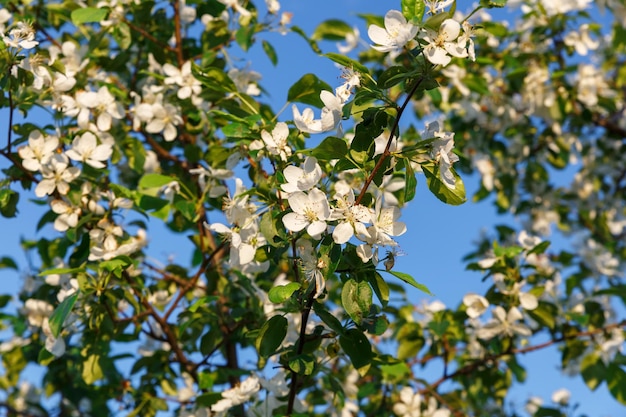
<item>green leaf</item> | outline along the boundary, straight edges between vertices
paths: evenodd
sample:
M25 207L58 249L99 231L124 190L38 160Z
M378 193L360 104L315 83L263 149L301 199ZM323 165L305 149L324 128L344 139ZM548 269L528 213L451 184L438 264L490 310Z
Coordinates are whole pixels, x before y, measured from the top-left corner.
M343 350L348 356L350 358L351 362L360 375L363 376L368 373L373 357L370 343L365 335L360 331L356 329L350 329L339 337L339 343Z
M313 306L315 312L320 318L328 327L334 331L339 334L344 334L345 330L342 325L340 321L332 314L325 309L324 305L316 302Z
M533 417L563 417L563 415L558 409L546 407L540 407L533 415Z
M196 312L200 307L207 305L219 299L219 297L217 296L204 296L195 301L191 306L189 306L188 310L192 312Z
M372 290L367 282L358 282L353 279L350 279L344 283L341 294L341 298L344 308L353 320L356 323L360 325L364 316L368 314L372 301Z
M268 57L273 65L276 66L278 60L276 52L274 48L270 43L263 39L262 43L262 47L265 53Z
M17 205L19 201L19 194L14 191L9 189L4 188L0 190L0 213L3 217L8 218L15 217L18 211L17 209Z
M303 375L310 375L313 373L315 366L315 359L313 355L309 354L302 354L289 359L288 363L291 370L298 374Z
M362 74L362 75L369 74L369 69L359 62L340 54L334 53L327 53L323 55L330 59L334 62L339 64L347 68L352 69Z
M51 332L54 337L58 337L61 331L64 322L71 312L77 300L78 296L78 292L75 293L65 298L62 303L58 306L52 314L49 319L49 324Z
M296 282L292 282L286 285L282 285L271 288L268 294L268 297L271 302L276 304L283 303L291 297L293 293L301 288L301 284Z
M262 357L267 358L273 355L281 344L286 335L288 326L288 320L284 317L280 315L276 315L271 318L262 326L256 339L255 345L259 353Z
M540 301L538 307L532 310L526 310L526 311L532 319L549 328L550 329L554 329L556 324L555 317L559 316L558 315L558 310L553 304L542 301Z
M380 271L389 273L400 279L406 283L424 292L429 295L433 295L428 288L424 285L419 283L409 274L391 270L390 271L386 271L378 270Z
M506 6L507 0L480 0L480 6L484 8L501 8Z
M379 77L377 83L378 87L382 89L387 89L392 87L402 82L406 79L409 72L407 68L400 66L392 66L384 71Z
M319 160L324 161L328 161L334 159L344 159L348 152L348 148L347 144L345 140L340 138L330 136L326 138L315 148L311 150L311 154Z
M401 7L402 13L409 22L418 23L422 21L425 11L425 4L424 0L401 0Z
M467 200L464 185L461 179L452 167L451 170L455 178L455 188L453 189L448 188L443 182L440 177L439 167L433 163L426 163L421 165L424 173L426 177L428 186L431 192L440 200L445 203L453 205L459 205L465 203Z
M317 44L314 40L309 38L306 34L300 27L293 25L290 30L301 36L309 45L313 51L317 54L321 54L322 52L318 45Z
M78 25L83 23L98 22L104 20L107 15L109 11L107 8L99 8L88 7L76 9L71 12L71 20L74 25Z
M9 268L16 270L18 269L17 265L13 259L5 256L5 257L0 258L0 269Z
M383 307L386 307L389 301L390 290L388 285L381 275L377 272L374 274L368 274L367 279Z
M593 391L607 378L607 369L599 355L595 353L591 353L583 358L580 364L581 374L587 386Z
M93 354L89 355L83 364L82 377L84 382L90 385L104 377L104 374L100 364L100 355Z
M626 372L619 366L613 363L608 366L607 375L607 384L611 393L615 399L621 403L626 405Z
M411 201L416 196L417 179L410 160L408 159L404 159L405 173L404 201L405 203Z
M343 21L338 19L329 19L319 24L312 34L311 39L316 40L322 40L320 39L335 41L339 41L344 40L347 34L353 32L352 27Z
M292 102L298 102L308 104L322 109L324 105L320 98L321 91L325 90L332 91L332 88L312 73L307 73L289 88L287 101Z
M155 188L159 188L165 186L173 181L177 181L176 178L159 174L151 173L144 175L140 180L138 186L140 188L146 189Z

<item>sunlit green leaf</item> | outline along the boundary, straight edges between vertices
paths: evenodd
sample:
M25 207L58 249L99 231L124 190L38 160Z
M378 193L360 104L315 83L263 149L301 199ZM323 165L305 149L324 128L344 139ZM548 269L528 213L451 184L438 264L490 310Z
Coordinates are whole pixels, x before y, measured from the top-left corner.
M58 337L62 329L63 324L72 311L78 297L78 292L77 292L65 298L62 303L58 306L52 314L49 319L49 324L51 332L54 337Z
M409 274L391 270L387 271L381 271L382 272L386 272L391 274L400 279L406 283L426 293L426 294L433 295L428 288L424 285L419 283Z
M72 11L71 14L72 23L75 25L86 23L99 22L105 19L109 11L107 8L101 8L88 7L84 8L79 8Z

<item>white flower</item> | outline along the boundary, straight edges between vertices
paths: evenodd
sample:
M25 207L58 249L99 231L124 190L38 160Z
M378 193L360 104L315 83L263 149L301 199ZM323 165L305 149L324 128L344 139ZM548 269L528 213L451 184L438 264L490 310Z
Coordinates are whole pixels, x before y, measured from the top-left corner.
M480 295L471 293L464 296L463 300L463 304L467 307L466 312L468 316L472 319L478 317L483 314L490 305L486 298Z
M345 55L347 54L358 46L360 35L358 28L354 27L351 32L346 33L345 38L345 45L338 43L336 45L338 50L341 54Z
M424 53L427 59L433 64L445 66L449 64L451 60L451 56L458 57L467 57L468 53L464 46L463 39L461 45L457 40L460 34L461 26L458 22L452 19L445 19L442 23L437 33L431 29L425 28L426 33L421 37L429 44L424 47Z
M371 211L367 207L360 205L355 205L355 200L354 191L344 182L340 182L336 184L337 192L334 197L337 203L337 205L332 214L332 218L340 221L335 228L332 235L335 243L340 244L348 242L356 232L358 234L367 234L365 223L371 222L372 215Z
M312 108L306 108L301 114L295 104L292 107L294 122L297 128L302 132L314 134L326 132L335 129L341 120L343 104L343 100L331 92L323 89L320 94L320 98L325 105L321 112L321 119L314 119L314 114Z
M282 122L278 122L270 134L266 130L262 130L261 136L266 148L270 154L279 156L283 161L287 161L287 158L292 155L292 150L287 142L289 131L287 124Z
M164 81L168 86L174 84L180 87L177 92L177 97L182 100L199 95L202 90L200 81L193 76L191 69L191 61L186 61L180 69L168 63L163 65L163 71L167 76Z
M261 76L258 72L247 69L232 68L228 71L228 75L233 81L238 91L242 93L246 94L250 96L257 96L261 94L261 91L258 86L257 82L261 80Z
M393 412L400 417L421 417L421 396L419 393L415 393L411 387L406 386L401 389L400 394L400 402L393 404Z
M433 14L433 15L438 13L446 8L446 7L454 2L454 0L425 0L425 4L429 9L429 13Z
M524 324L517 322L523 319L521 312L516 307L512 307L507 313L502 306L497 306L493 311L493 319L482 328L477 329L476 334L479 339L489 340L499 335L503 335L511 337L517 334L523 336L530 336L532 333L530 329Z
M287 183L280 185L282 190L288 193L299 191L307 191L316 186L322 177L322 171L315 157L307 157L301 167L287 166L283 172L284 176L287 181Z
M25 168L31 171L40 171L43 165L47 164L50 159L59 145L59 139L55 136L44 136L40 131L34 130L29 134L28 145L20 147L18 151L19 156L23 159L22 164Z
M145 130L150 133L159 133L163 132L163 137L167 142L171 142L176 138L177 132L176 126L182 123L183 120L179 113L179 110L174 106L168 103L164 104L156 102L152 107L153 119L146 125Z
M298 191L291 193L288 198L289 204L293 212L289 213L282 218L283 223L288 230L296 232L300 231L306 228L309 235L315 239L319 239L327 226L326 221L330 216L330 209L326 194L314 187L308 194Z
M57 358L62 356L65 352L66 346L64 341L62 337L54 337L50 328L49 321L47 317L43 323L42 329L45 336L46 336L45 343L45 349Z
M104 132L110 130L113 119L122 119L125 115L124 109L121 103L111 94L106 86L102 86L97 92L90 91L76 93L76 99L77 103L84 108L92 109L97 117L96 124L99 130ZM78 116L78 123L81 128L87 128L88 124L88 112L81 111Z
M233 176L233 172L228 169L214 169L208 166L207 168L200 166L200 167L189 170L189 174L198 175L198 183L201 189L206 192L208 188L208 194L210 198L215 198L225 194L229 190L220 181L228 179Z
M419 28L411 23L408 23L406 19L399 10L389 10L384 17L384 28L376 25L370 25L368 28L368 36L376 45L371 46L375 49L382 52L394 51L401 48L412 40L417 34Z
M59 214L54 222L54 229L60 232L64 232L71 228L76 227L81 210L79 207L73 206L62 200L57 199L50 202L50 205L54 213Z
M248 223L245 228L234 227L230 228L220 223L214 223L210 225L206 224L204 225L212 231L224 235L230 240L230 264L233 266L241 266L250 263L254 260L257 248L266 244L265 238L259 231L257 223L251 219Z
M307 280L315 284L315 293L314 297L317 298L325 292L326 285L322 270L327 266L323 260L318 258L317 254L312 244L309 240L299 240L297 243L297 247L299 252L303 273Z
M277 14L280 9L280 3L276 0L265 0L266 6L268 10L268 13L273 14Z
M260 385L258 377L254 376L250 376L238 386L224 391L222 394L222 398L216 403L211 406L211 411L216 412L220 412L225 411L234 406L242 404L250 399L255 394L259 391Z
M521 306L526 310L534 310L538 305L538 300L536 296L530 293L522 292L521 289L526 283L524 280L516 282L511 285L507 285L504 276L498 273L493 276L495 285L502 294L512 296L518 298Z
M42 166L42 170L41 170L43 178L37 185L35 191L36 197L41 197L52 194L56 190L63 195L67 194L69 190L69 184L80 175L80 170L75 167L69 167L69 160L65 154L54 154L50 159L46 165Z
M112 144L102 144L98 145L96 137L92 132L86 132L75 138L72 143L72 149L66 151L66 155L73 160L79 161L87 164L95 168L100 169L106 166L102 161L108 160L112 153Z
M566 45L574 47L576 51L579 55L586 56L589 50L596 50L599 46L599 42L592 39L591 40L589 26L588 24L582 24L577 30L569 32L564 38L563 40Z
M232 8L237 12L238 12L243 16L250 16L251 14L248 10L241 6L239 0L217 0L221 3L227 6Z
M35 40L35 32L31 25L25 22L17 22L16 27L9 32L9 36L4 36L3 39L6 45L6 46L15 48L30 49L38 45L40 43Z
M434 136L438 138L432 144L431 156L439 166L440 180L450 189L454 189L456 180L454 175L451 170L453 164L459 160L458 156L452 152L454 145L454 132L447 132L435 131Z
M25 314L30 325L37 327L42 327L45 320L53 313L54 309L50 304L42 300L34 299L29 299L24 302L23 314Z
M570 401L571 395L570 391L564 388L554 391L551 398L552 402L553 402L559 405L566 406L568 405Z
M180 193L180 185L178 181L172 181L164 185L159 189L159 193L162 194L171 205L173 201L176 194Z

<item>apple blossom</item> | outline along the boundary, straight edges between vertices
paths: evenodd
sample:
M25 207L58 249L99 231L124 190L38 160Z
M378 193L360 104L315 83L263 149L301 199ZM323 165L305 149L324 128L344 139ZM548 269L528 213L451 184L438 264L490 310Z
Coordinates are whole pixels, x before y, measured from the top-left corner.
M73 141L71 150L66 151L66 155L72 160L79 161L98 169L107 167L102 161L107 161L110 157L112 153L112 148L111 144L98 144L96 137L92 132L85 132L81 136L77 136Z
M476 330L476 335L481 339L488 340L500 335L511 337L516 335L529 336L533 333L526 325L518 322L523 319L523 317L519 310L515 307L510 308L508 312L501 306L496 306L492 313L494 318L490 322Z
M55 190L62 195L69 193L69 183L76 179L80 174L80 169L75 167L70 167L68 157L64 154L54 154L41 169L43 179L38 183L35 189L35 194L37 197L41 197L52 194Z
M452 19L446 19L441 24L437 33L427 27L421 38L428 43L424 48L424 53L427 59L433 64L445 66L449 64L452 57L457 57L464 58L468 56L468 52L464 47L463 39L459 44L458 39L461 32L461 25L456 21Z
M279 156L284 162L292 155L292 151L287 141L289 130L287 124L282 122L276 124L270 135L266 130L261 130L261 136L266 148L271 155Z
M23 159L22 164L25 168L31 171L39 171L42 169L42 165L46 165L50 159L51 159L59 145L59 139L55 136L44 136L39 130L34 130L29 134L28 145L23 146L18 149L19 156Z
M281 184L281 189L289 194L297 191L307 191L316 186L319 182L322 176L322 171L315 157L308 156L300 167L288 166L284 169L283 174L288 183Z
M181 88L177 88L177 97L182 100L189 98L197 97L201 91L201 84L193 75L191 69L192 61L186 61L180 69L168 63L163 65L163 71L167 76L164 81L166 85L176 85Z
M283 223L287 229L296 232L306 229L310 236L318 240L327 227L326 221L330 216L330 209L326 194L314 187L306 194L300 190L289 194L288 199L292 212L285 215L282 219Z
M418 32L419 28L406 20L406 19L399 10L391 10L386 13L384 20L384 28L376 25L370 25L368 28L368 36L376 45L371 46L377 50L383 52L395 51L403 47L415 38Z

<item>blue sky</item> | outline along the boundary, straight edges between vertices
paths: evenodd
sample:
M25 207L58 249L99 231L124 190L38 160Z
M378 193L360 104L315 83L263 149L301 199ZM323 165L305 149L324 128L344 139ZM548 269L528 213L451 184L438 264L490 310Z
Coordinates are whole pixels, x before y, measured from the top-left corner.
M478 273L465 271L461 258L473 249L472 241L478 238L481 228L491 232L493 224L508 222L511 218L498 217L490 202L475 204L471 202L455 207L443 204L428 191L424 177L419 175L417 196L403 211L403 219L407 224L408 232L398 239L402 250L408 255L397 258L395 269L412 275L420 282L428 286L436 297L431 297L409 289L409 299L417 305L439 299L450 307L455 307L467 292L484 293L490 283L481 281L482 276ZM239 56L252 60L250 68L263 74L261 84L271 95L271 101L275 109L281 108L286 100L288 88L305 73L312 72L332 86L340 85L340 70L330 61L311 52L305 41L295 34L284 36L277 33L259 35L273 44L278 53L278 66L274 68L257 43L253 48L250 57ZM529 354L521 358L522 364L527 365L529 378L526 384L515 388L509 398L520 412L529 395L541 396L547 404L553 391L564 387L572 391L574 400L581 404L575 415L585 414L592 416L619 416L624 414L624 408L609 395L605 384L592 394L585 386L581 377L569 378L562 375L558 369L560 354L555 348ZM362 36L366 38L367 31L357 13L383 15L390 9L400 9L400 2L374 0L294 1L282 0L283 10L293 12L293 23L311 34L319 22L329 18L339 18L359 27ZM25 200L35 197L23 193L18 219L0 218L0 226L4 236L0 244L0 256L13 256L25 271L27 260L19 248L20 237L31 239L51 233L48 227L43 234L36 234L35 227L42 211ZM174 238L162 228L158 230L158 221L152 219L150 234L149 255L163 261L172 256L183 265L190 260L191 246L185 237ZM1 286L14 292L20 287L19 275L9 270L0 270ZM0 138L4 138L8 112L4 108L0 112ZM478 187L477 178L464 178L469 197ZM333 43L322 43L323 52L336 52ZM424 375L428 380L428 373L435 379L442 370L433 368ZM281 119L291 119L291 112L289 108ZM469 2L459 1L459 9L463 10ZM6 167L6 160L1 160L0 167ZM31 375L37 379L36 372Z

